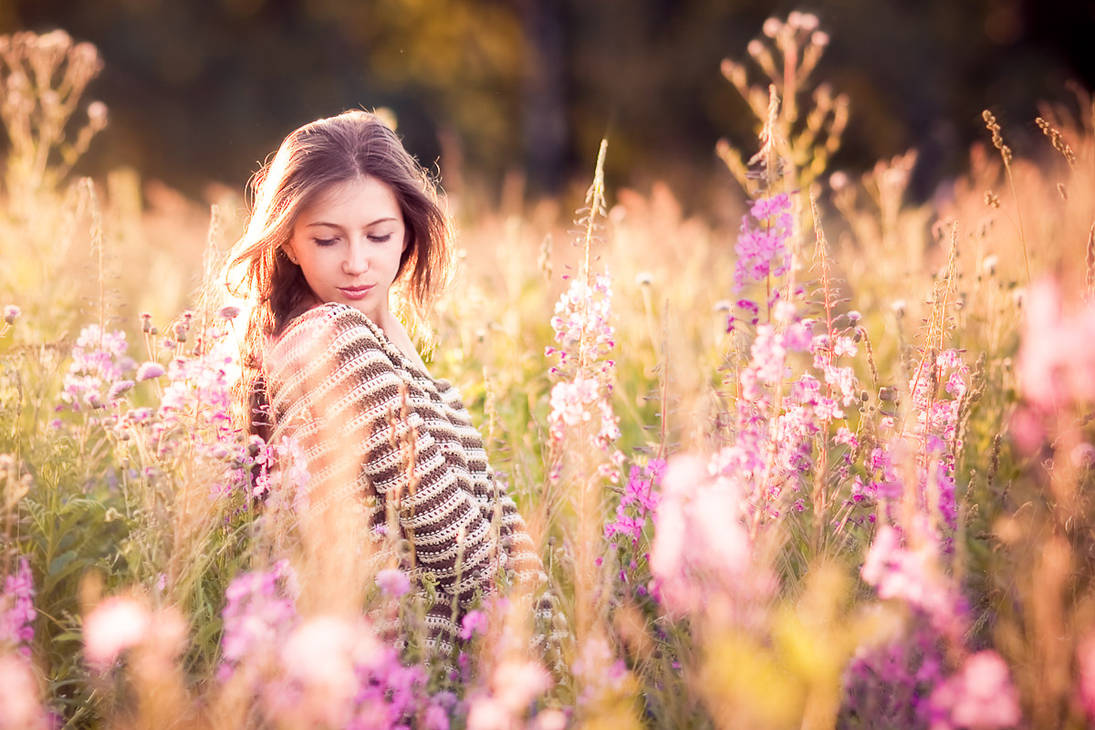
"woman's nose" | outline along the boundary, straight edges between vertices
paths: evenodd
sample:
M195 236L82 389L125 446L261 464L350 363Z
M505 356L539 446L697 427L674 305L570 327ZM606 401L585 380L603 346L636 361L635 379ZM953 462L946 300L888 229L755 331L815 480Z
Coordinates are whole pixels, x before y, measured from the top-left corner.
M346 255L343 262L343 268L346 273L355 275L364 273L369 269L368 252L364 241L358 240L351 240L348 246Z

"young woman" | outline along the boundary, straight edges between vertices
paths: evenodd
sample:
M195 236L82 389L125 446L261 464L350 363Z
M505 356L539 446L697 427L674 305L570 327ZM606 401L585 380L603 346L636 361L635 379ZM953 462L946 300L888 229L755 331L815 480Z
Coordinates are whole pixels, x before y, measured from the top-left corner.
M269 440L295 439L310 473L311 510L349 492L368 509L372 534L395 528L412 548L401 566L421 592L426 583L436 586L436 599L426 613L433 647L450 652L463 613L479 595L490 594L500 582L540 583L543 567L513 502L494 479L481 440L455 388L431 376L392 309L392 297L402 293L417 310L424 309L445 279L450 228L428 177L388 126L372 113L351 111L304 125L287 136L269 164L251 181L254 197L249 225L230 255L229 270L243 273L228 286L251 305L238 398L249 429Z

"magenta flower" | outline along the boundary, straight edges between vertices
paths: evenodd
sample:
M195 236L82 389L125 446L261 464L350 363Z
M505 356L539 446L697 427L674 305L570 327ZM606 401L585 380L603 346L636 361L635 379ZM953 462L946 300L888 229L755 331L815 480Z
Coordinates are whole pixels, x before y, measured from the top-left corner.
M49 720L40 698L40 692L34 669L26 658L13 654L0 654L0 727L24 730L44 730L56 726Z
M127 345L125 333L120 331L112 332L102 332L97 324L84 327L72 351L72 362L64 379L61 397L64 404L76 411L99 408L114 402L119 394L114 387L121 382L128 382L125 377L135 369L135 362L126 355ZM111 397L110 392L116 392L115 397ZM121 386L123 392L128 388Z
M376 582L386 596L390 598L398 598L407 593L410 589L410 580L407 574L402 570L395 568L389 568L379 571L376 577Z
M932 728L980 728L989 729L1014 727L1021 719L1017 692L1011 682L1007 665L995 651L984 650L966 658L960 671L935 690L931 696L931 704L938 717Z
M139 382L160 377L165 374L166 370L159 362L149 361L140 365L137 371L136 380Z
M470 640L475 634L482 634L486 632L488 623L486 614L480 610L473 610L465 614L461 622L460 637L465 640Z
M218 677L223 680L231 676L238 665L250 658L266 655L282 642L297 622L295 598L297 593L296 575L288 561L282 560L275 563L269 571L258 571L239 574L230 584L226 591L226 605L223 612L224 629L221 641L222 663L218 670Z
M1025 317L1017 369L1020 386L1025 397L1036 407L1050 409L1064 405L1072 401L1089 402L1095 399L1095 304L1090 303L1075 312L1065 312L1057 284L1050 280L1043 280L1033 286L1024 303Z
M148 610L134 599L122 596L115 596L101 601L84 620L83 627L85 646L85 657L89 663L101 669L105 669L115 661L121 652L141 643L147 634L151 621Z
M649 515L656 509L659 499L658 487L666 465L664 460L653 459L644 467L633 466L630 471L628 482L616 510L615 519L605 525L604 534L607 540L618 534L631 538L632 545L636 545L641 537Z
M782 194L771 197L759 199L752 205L749 215L743 217L740 233L735 247L737 256L734 278L736 292L750 283L764 281L770 276L780 276L789 270L792 256L786 243L793 231L793 220L790 213L791 203L789 195Z
M752 561L752 545L742 522L742 496L740 484L722 472L713 474L701 458L694 456L677 456L670 460L665 472L663 492L658 506L650 563L657 595L669 611L680 615L701 610L710 591L714 590L735 599L748 601L767 592L769 579Z
M927 519L922 514L917 521L917 542L909 548L901 535L893 526L883 525L879 528L861 569L861 575L864 581L875 588L880 598L887 600L900 600L924 612L931 620L934 627L948 637L955 638L961 635L965 625L965 606L960 594L943 572L940 563L940 551L936 538L927 525Z
M33 583L33 576L27 558L20 555L15 572L3 579L3 590L0 594L0 645L7 644L18 647L20 652L28 659L31 655L30 646L34 638L34 621L37 613L34 604L35 589Z

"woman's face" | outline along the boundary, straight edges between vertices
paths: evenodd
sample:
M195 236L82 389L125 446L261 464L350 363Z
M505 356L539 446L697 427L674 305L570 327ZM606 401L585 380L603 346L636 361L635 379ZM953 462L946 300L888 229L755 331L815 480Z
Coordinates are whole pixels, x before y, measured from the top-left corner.
M399 204L390 186L372 177L360 177L325 188L297 217L289 242L285 246L287 254L298 263L311 290L320 302L342 302L362 312L376 324L383 327L388 313L388 297L406 242L405 224Z

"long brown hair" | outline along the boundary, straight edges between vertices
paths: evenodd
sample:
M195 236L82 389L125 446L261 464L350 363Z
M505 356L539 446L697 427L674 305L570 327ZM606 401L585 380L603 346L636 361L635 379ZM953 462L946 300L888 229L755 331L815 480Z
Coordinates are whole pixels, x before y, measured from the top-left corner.
M251 209L246 231L229 253L224 282L231 295L245 299L252 308L241 350L242 373L234 394L234 412L248 431L268 437L267 401L262 376L262 353L268 339L277 336L306 303L311 293L299 266L290 261L284 249L299 213L327 187L363 176L372 177L390 186L399 204L407 230L407 242L396 277L416 314L424 314L447 276L451 233L447 216L440 207L435 184L413 156L406 151L395 132L376 115L362 110L350 110L338 115L313 121L289 133L270 161L250 179Z

